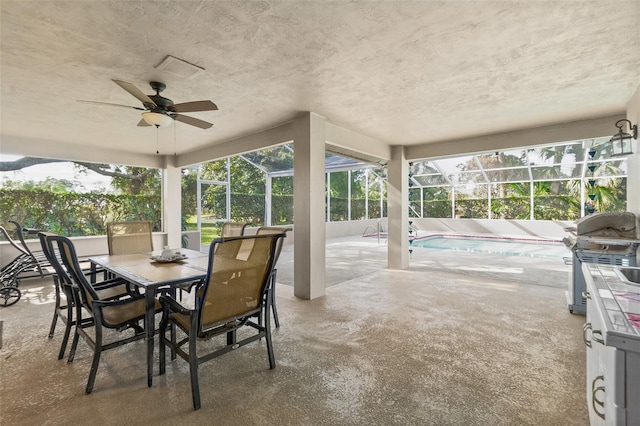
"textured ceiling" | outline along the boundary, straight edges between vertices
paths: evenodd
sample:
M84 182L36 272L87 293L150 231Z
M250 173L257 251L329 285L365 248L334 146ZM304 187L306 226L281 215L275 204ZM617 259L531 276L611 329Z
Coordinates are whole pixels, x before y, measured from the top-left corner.
M80 99L140 106L138 101L110 80L119 79L134 83L147 94L153 94L147 82L157 80L168 84L163 94L177 103L211 98L221 110L188 114L215 123L214 128L203 130L176 123L177 151L183 153L280 124L307 110L325 116L330 122L392 144L412 145L531 127L622 112L640 80L640 1L422 1L412 2L372 1L4 1L0 1L1 23L1 137L17 137L61 143L103 146L139 153L155 152L156 132L151 128L136 127L140 111L75 102ZM206 72L192 80L176 77L154 68L168 54L206 68ZM161 152L173 151L174 126L159 129Z

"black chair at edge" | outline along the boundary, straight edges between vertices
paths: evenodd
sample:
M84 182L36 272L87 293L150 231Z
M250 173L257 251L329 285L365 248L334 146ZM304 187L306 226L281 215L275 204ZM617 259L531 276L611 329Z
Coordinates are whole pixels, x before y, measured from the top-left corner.
M76 326L78 321L84 325L91 325L93 321L93 317L82 318L82 310L78 292L78 288L72 281L68 274L63 268L55 253L49 251L49 246L47 243L47 238L57 236L57 234L48 232L39 232L38 235L42 248L43 253L47 259L48 263L54 268L55 272L53 276L55 295L55 299L54 312L48 337L53 338L58 318L65 324L65 330L58 357L58 359L62 359L64 355L72 327ZM106 280L99 283L92 284L100 299L105 300L116 299L129 294L127 282L121 279L116 279L112 280ZM64 301L61 295L64 294ZM77 311L74 316L74 310Z
M138 324L145 318L145 297L134 293L128 294L124 297L106 300L102 299L96 290L87 280L80 267L73 243L68 238L60 236L48 236L46 240L50 253L55 253L57 248L62 263L59 267L58 273L67 277L78 289L79 300L76 306L76 326L73 340L69 355L68 362L73 362L79 338L81 335L94 352L92 364L86 388L87 395L92 392L100 358L102 352L134 341L144 339L145 335L144 331ZM118 340L103 344L103 328L115 329L119 331L134 330L134 335ZM93 319L93 323L86 323L80 319L81 306L84 307L90 314ZM92 325L95 327L95 339L84 329ZM156 313L161 310L160 303L156 301Z
M193 406L195 410L201 407L198 377L198 368L200 364L264 337L266 341L270 369L276 368L271 337L270 320L270 297L265 297L278 243L284 234L279 234L243 236L216 239L211 243L207 275L203 283L197 287L194 309L187 309L170 296L160 296L164 314L160 326L160 374L164 374L166 369L165 346L170 346L173 360L176 353L189 363ZM226 344L202 356L197 355L197 342L210 339L219 335L226 335ZM243 340L237 340L236 331L246 326L254 329L256 333L248 336L243 333ZM187 336L178 342L173 328L175 324ZM265 326L254 321L256 315L264 315ZM171 339L165 337L168 325L172 328ZM183 349L186 344L188 352Z
M278 239L278 243L274 257L273 268L269 279L267 297L271 298L270 302L276 328L280 326L277 310L275 294L276 286L277 264L282 248L284 242L284 238ZM291 231L292 228L268 227L261 227L256 230L256 235L265 235L285 233Z

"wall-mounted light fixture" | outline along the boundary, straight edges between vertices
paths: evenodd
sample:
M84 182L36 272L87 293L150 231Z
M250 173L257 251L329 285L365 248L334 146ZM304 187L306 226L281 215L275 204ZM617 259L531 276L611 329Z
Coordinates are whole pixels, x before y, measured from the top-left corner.
M618 129L618 133L617 133L611 137L610 142L612 145L612 156L627 155L632 153L632 141L637 138L638 128L637 130L637 125L633 125L628 119L621 119L616 122L615 125ZM623 131L626 122L629 132L629 133Z

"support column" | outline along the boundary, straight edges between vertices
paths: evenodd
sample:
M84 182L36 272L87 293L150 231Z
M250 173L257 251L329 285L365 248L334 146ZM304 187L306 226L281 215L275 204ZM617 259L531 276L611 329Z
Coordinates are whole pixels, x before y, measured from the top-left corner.
M300 298L311 300L325 295L326 276L325 241L326 228L325 221L325 118L316 114L308 112L295 119L294 124L294 280L294 295Z
M393 146L391 152L391 159L388 165L388 189L387 193L388 213L388 267L391 269L408 269L409 263L409 244L408 239L409 235L408 192L408 177L409 169L408 164L403 146Z
M172 248L181 248L181 169L175 166L175 156L165 156L162 180L162 203L163 229L167 234L167 244ZM161 247L155 247L155 249L161 249Z
M632 141L632 148L634 153L628 156L627 198L627 210L640 215L640 143L637 141ZM630 120L632 124L636 124L640 129L640 86L638 86L635 92L627 105L626 118ZM637 255L640 261L640 250Z

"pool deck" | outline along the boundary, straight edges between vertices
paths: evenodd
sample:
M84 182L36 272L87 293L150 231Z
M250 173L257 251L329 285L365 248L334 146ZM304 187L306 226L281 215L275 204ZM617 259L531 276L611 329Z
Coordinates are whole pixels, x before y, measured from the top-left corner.
M272 332L278 367L269 371L264 343L260 342L200 366L202 409L194 412L191 405L188 365L180 360L168 363L166 375L154 377L153 388L146 387L146 347L142 341L105 352L101 360L93 394L83 394L92 359L90 350L82 341L72 365L56 359L62 337L61 326L52 340L46 337L53 309L53 286L51 278L24 283L22 299L14 306L0 310L0 320L4 321L4 342L0 374L3 378L3 424L66 424L72 417L76 423L173 425L178 423L207 424L215 417L217 425L294 425L298 426L351 425L588 425L583 327L584 316L569 314L564 296L570 266L556 260L431 249L414 250L408 271L387 270L387 245L371 239L356 237L333 239L326 243L326 296L309 301L294 297L292 245L285 245L278 267L277 303L281 326Z
M511 279L524 283L562 288L568 287L569 265L565 265L562 258L540 258L426 248L415 247L410 257L409 270L440 271L454 272L463 275L479 275L489 278L494 277L501 280ZM326 287L334 286L388 268L386 240L367 237L352 236L327 240L326 246ZM293 287L293 245L289 244L284 246L278 265L277 283ZM566 249L566 256L570 256L570 251Z

